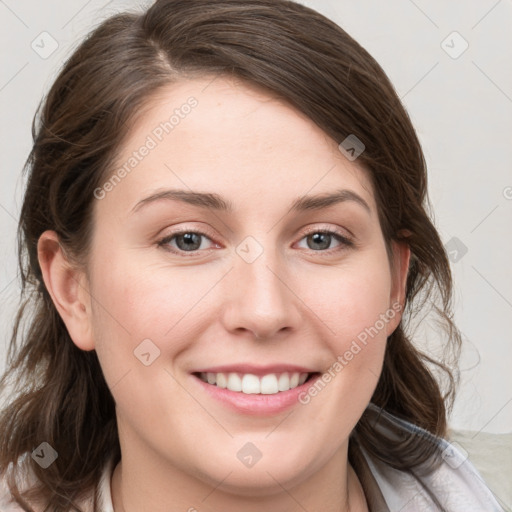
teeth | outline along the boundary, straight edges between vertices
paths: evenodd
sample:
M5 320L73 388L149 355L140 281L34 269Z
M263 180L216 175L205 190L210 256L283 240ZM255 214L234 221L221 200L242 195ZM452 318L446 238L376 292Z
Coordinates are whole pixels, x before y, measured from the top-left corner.
M227 389L238 392L242 391L242 379L235 373L230 373L229 375L228 373L227 385Z
M214 373L215 380L214 384L221 388L226 388L227 386L227 379L225 375L225 374L220 373L216 375Z
M261 385L259 379L255 375L249 374L245 374L242 379L241 384L242 382L242 392L246 394L259 394Z
M290 389L290 380L289 375L288 373L284 373L280 375L278 382L278 390L281 391L285 391L289 389Z
M306 381L309 374L296 372L290 373L287 372L279 374L268 374L260 378L254 374L222 373L200 373L200 379L209 384L233 391L248 394L272 394L293 389L302 384Z

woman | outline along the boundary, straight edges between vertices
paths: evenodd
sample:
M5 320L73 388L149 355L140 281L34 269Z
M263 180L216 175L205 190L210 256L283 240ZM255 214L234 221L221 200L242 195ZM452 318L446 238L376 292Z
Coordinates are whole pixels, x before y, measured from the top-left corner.
M0 472L4 474L4 506L13 510L224 511L502 510L470 463L446 441L446 414L453 395L454 379L448 367L416 351L406 325L420 307L435 307L445 327L446 343L456 354L460 338L451 318L451 274L442 243L427 214L425 162L415 132L386 75L370 55L334 23L302 5L282 0L159 0L143 15L117 15L102 23L73 54L55 82L41 110L28 163L30 173L20 219L20 260L24 286L35 309L24 330L22 308L12 342L12 360L1 384L17 390L1 417ZM444 390L430 372L434 366L447 377Z

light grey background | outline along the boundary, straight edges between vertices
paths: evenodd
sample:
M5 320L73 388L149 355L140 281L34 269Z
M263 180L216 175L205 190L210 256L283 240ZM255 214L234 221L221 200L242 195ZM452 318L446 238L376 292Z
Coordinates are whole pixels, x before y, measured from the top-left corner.
M447 2L440 0L392 0L385 2L374 0L311 0L304 3L318 10L338 23L373 55L388 74L412 118L423 146L429 167L429 189L435 213L435 222L450 250L456 288L456 320L464 335L464 348L461 363L462 379L451 423L452 427L499 433L512 431L512 273L511 269L512 253L512 71L510 53L512 46L512 3L508 0L463 0ZM15 233L23 189L22 167L31 147L31 121L41 96L50 86L65 58L89 30L108 16L125 8L140 10L142 2L85 0L59 1L30 1L0 0L0 35L1 53L0 103L1 107L0 242L0 370L3 365L18 296ZM421 331L418 343L431 351L436 347L436 326ZM49 56L43 54L50 51L53 38L59 47Z

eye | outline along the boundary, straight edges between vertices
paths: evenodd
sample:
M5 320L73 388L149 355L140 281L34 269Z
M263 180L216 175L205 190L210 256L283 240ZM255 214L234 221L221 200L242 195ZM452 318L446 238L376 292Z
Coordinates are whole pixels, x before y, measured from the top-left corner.
M188 230L178 231L167 236L158 242L158 245L172 252L178 253L185 252L193 253L196 251L208 249L203 242L207 240L213 243L209 237L204 233L197 231Z
M305 234L307 235L300 240L306 240L307 247L306 248L314 251L327 252L342 250L348 247L352 247L354 245L352 241L342 234L333 230L318 230L318 229ZM337 242L338 245L334 247L331 246L332 242Z
M167 235L158 242L158 246L176 254L185 255L186 252L191 256L214 247L218 247L207 234L199 231L189 230L182 230ZM302 248L325 253L337 252L354 246L353 242L343 234L337 231L328 229L316 229L309 232L301 239L306 241L307 246ZM333 241L337 244L332 248Z

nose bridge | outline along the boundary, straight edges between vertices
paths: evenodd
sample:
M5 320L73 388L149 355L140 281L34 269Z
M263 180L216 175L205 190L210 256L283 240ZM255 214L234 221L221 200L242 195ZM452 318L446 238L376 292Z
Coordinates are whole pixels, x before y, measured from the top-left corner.
M231 272L231 292L225 319L228 329L238 329L242 328L253 332L254 336L260 338L272 336L282 329L295 326L299 317L293 294L290 290L287 282L289 278L278 250L274 246L267 243L265 247L259 242L249 237L240 243L236 250L233 272Z
M241 283L245 284L245 295L252 297L251 302L257 307L263 309L270 309L270 306L277 306L278 303L285 300L283 286L283 277L280 276L282 267L279 263L276 251L268 248L264 253L251 263L244 262L236 262L239 269L239 278Z

